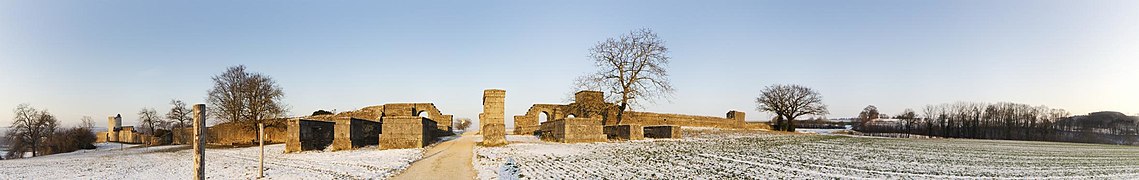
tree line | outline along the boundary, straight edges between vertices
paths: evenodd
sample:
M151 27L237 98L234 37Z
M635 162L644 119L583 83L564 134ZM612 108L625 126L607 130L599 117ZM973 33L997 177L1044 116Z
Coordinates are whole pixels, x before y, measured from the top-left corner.
M896 121L874 121L870 118L864 118L856 127L857 131L876 133L906 133L940 137L986 139L1048 141L1099 143L1116 144L1137 144L1136 136L1139 136L1139 117L1130 117L1118 112L1098 112L1087 115L1073 116L1065 110L1040 106L1006 102L994 103L959 102L924 106L920 118L909 108L898 117Z
M264 120L282 116L287 109L282 100L284 93L272 78L259 73L246 71L245 66L239 65L227 68L222 74L212 77L215 86L208 92L207 102L211 104L210 115L225 122L238 123L251 130ZM4 132L2 142L8 147L8 152L3 155L9 158L23 158L25 153L31 153L33 157L43 155L75 151L81 149L95 149L94 143L98 138L94 132L95 120L85 115L78 126L69 128L60 127L58 119L46 110L39 110L27 104L20 104L14 111L16 116L8 131ZM189 127L192 111L183 100L170 100L171 107L164 116L153 108L145 107L138 110L138 124L136 131L156 138L154 144L172 144L175 135L181 136L181 140L185 141L189 140L188 133L173 133L181 129Z
M92 149L96 147L92 144L96 138L90 127L82 123L78 126L69 128L61 127L58 119L52 114L46 110L37 109L27 104L21 104L13 111L15 114L15 118L8 131L4 133L4 140L9 150L3 155L8 159L24 157L26 153L31 153L33 157L47 154L51 154L74 151L80 149Z

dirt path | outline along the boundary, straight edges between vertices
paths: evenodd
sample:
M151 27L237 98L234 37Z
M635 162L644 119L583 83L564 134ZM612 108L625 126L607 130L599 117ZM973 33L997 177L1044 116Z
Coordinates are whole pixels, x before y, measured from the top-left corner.
M413 163L402 173L392 178L397 180L406 179L418 180L425 179L474 179L477 175L472 166L473 153L473 149L476 143L473 137L474 131L463 133L459 139L457 139L441 143L429 149L424 153L425 157Z

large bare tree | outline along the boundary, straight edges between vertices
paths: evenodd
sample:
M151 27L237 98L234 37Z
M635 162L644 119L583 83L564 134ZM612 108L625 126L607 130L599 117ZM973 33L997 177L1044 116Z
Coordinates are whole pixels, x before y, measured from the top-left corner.
M187 107L186 103L180 100L171 100L170 104L172 106L168 113L166 113L166 119L173 123L172 127L169 128L177 135L180 136L180 140L185 141L178 143L183 143L188 142L188 133L183 133L185 132L178 130L185 127L188 121L192 120L191 117L192 110Z
M138 120L142 129L146 130L145 134L155 135L156 128L161 126L163 120L161 118L153 108L142 108L137 114L139 119Z
M53 115L44 110L38 110L28 104L21 104L14 110L15 118L6 135L11 147L7 155L10 158L18 158L30 149L33 157L38 156L42 145L45 139L52 135L57 127L58 121Z
M775 129L785 131L794 131L794 120L798 117L804 115L827 115L828 111L825 104L823 104L821 95L813 89L798 85L784 85L778 84L771 86L767 86L761 93L760 97L756 98L757 109L762 112L771 112L777 115Z
M675 91L668 78L668 72L666 68L669 62L668 50L665 46L665 41L649 29L639 29L623 35L617 38L610 38L595 45L590 51L590 57L599 71L578 78L575 83L575 90L598 90L606 92L606 101L617 104L616 124L620 124L625 110L642 102L650 102L654 99L669 96Z
M166 119L175 122L174 126L177 128L182 128L187 122L191 120L191 110L186 103L181 100L170 100L171 109L165 115Z
M858 126L860 127L864 125L868 122L872 120L877 119L879 118L881 113L879 111L877 107L872 105L869 105L863 109L864 110L860 112L858 119L859 118Z
M88 116L83 116L81 119L81 124L80 122L79 127L89 129L87 130L91 130L94 128L95 124L94 120L92 117Z
M210 105L211 114L222 121L237 123L249 130L257 129L257 123L262 123L266 120L283 116L287 109L283 101L284 94L282 88L277 85L275 81L266 75L246 71L244 64L227 68L222 74L212 77L215 86L208 92L207 101Z

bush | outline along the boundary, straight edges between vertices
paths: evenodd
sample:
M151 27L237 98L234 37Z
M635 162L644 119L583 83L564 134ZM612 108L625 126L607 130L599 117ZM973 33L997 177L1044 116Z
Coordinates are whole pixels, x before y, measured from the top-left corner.
M52 154L70 152L82 149L93 149L97 148L93 144L96 140L95 134L89 129L85 128L76 127L60 131L56 131L45 143L47 145L45 154Z

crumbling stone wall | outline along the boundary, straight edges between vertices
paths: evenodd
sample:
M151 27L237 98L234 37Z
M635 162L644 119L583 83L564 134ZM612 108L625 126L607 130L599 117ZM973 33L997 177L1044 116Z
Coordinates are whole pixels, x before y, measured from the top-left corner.
M342 112L332 115L319 115L304 117L307 119L316 119L330 121L334 121L338 118L347 117L370 120L382 121L384 117L411 116L424 116L430 120L435 122L437 129L449 132L452 130L453 115L444 114L432 103L388 103L388 104L365 107L358 110Z
M678 126L644 126L644 137L649 138L681 138L682 134L681 128Z
M310 150L321 150L331 145L334 137L334 129L335 123L331 122L316 120L292 119L287 122L288 126L287 131L289 136L286 141L286 148L285 152L294 152Z
M380 122L370 120L347 117L342 117L337 119L336 119L334 127L334 140L332 146L332 150L347 150L372 145L379 145L379 138L382 132L382 123Z
M600 118L603 124L608 125L615 125L615 119L617 110L617 106L611 103L604 102L604 97L602 92L596 91L580 91L575 94L575 102L563 105L555 104L534 104L525 115L514 116L515 129L514 134L533 134L538 131L539 122L552 120L563 119L570 117L583 118ZM538 119L542 113L547 114L547 120L541 120Z
M108 140L108 136L107 132L97 132L96 135L96 142L100 142L98 143L105 142L109 142Z
M616 140L639 140L644 139L643 129L641 125L628 124L626 125L616 125L604 126L604 133L607 137L607 139Z
M434 133L437 129L435 122L423 117L413 116L392 116L390 117L385 117L381 126L383 134L379 135L379 145L380 149L389 149L418 148L423 147L433 142L435 138Z
M771 125L765 122L746 122L745 126L744 124L744 129L768 129L768 130L772 129Z
M538 131L540 123L557 119L562 119L569 115L563 109L564 105L550 104L535 104L523 115L518 115L514 116L514 134L533 134ZM546 114L546 119L539 119L542 114Z
M489 89L484 90L483 103L484 108L482 113L480 113L480 130L483 136L482 145L493 146L502 145L506 144L505 136L504 113L504 108L505 90L497 89Z
M391 103L382 105L365 107L358 110L343 112L335 114L323 114L304 117L306 119L316 120L333 123L332 136L326 139L332 143L330 150L341 150L352 149L370 145L379 145L381 149L408 148L418 148L434 142L437 137L453 135L451 131L452 115L443 114L431 103ZM295 141L302 145L307 141L325 141L325 139L297 139L296 134L300 132L292 129L297 128L306 128L304 123L289 127L290 141Z
M540 114L547 113L550 120L567 118L571 116L581 118L600 118L604 126L618 125L616 121L616 112L619 111L615 104L604 102L604 93L597 91L580 91L575 94L575 99L573 103L563 105L555 104L535 104L523 115L514 116L515 134L533 134L538 131L536 127L541 122L538 118ZM646 112L626 111L620 125L636 125L647 126L668 125L700 127L730 128L734 129L760 127L756 125L748 125L745 121L745 112L733 111L728 112L724 117L701 116Z
M451 131L452 115L445 115L440 112L433 103L390 103L382 106L382 116L423 116L433 121L437 124L437 129L448 131Z
M565 118L541 123L540 134L539 132L541 140L568 143L601 142L607 141L606 136L603 131L601 119L597 118Z
M258 137L256 126L248 127L242 124L229 122L218 124L207 128L207 134L206 138L208 144L221 145L246 145L257 144ZM266 143L281 143L286 141L289 136L287 132L288 125L286 124L288 119L282 118L265 120L265 139ZM192 134L192 130L184 130L178 133L188 133ZM181 140L180 134L176 134L175 141ZM184 136L188 138L192 138L192 136Z
M638 124L646 126L663 125L673 125L678 126L701 127L730 128L736 129L744 128L743 112L734 111L728 114L739 118L726 118L706 116L661 113L643 112L628 111L624 113L626 118L621 124Z

